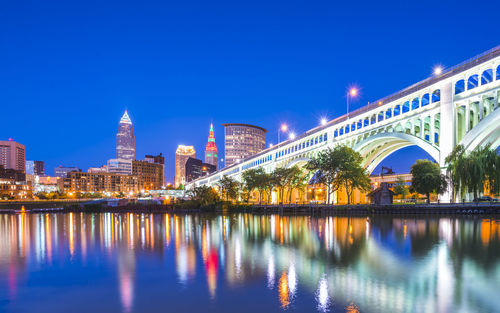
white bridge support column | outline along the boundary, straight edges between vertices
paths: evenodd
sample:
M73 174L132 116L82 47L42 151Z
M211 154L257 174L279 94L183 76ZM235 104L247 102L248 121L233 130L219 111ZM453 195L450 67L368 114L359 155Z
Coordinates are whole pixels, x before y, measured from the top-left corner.
M453 102L452 83L450 82L446 82L441 86L440 113L439 147L440 153L439 164L444 175L446 171L445 166L446 166L445 161L446 157L452 152L456 144L456 110ZM439 196L439 200L445 202L451 201L452 195L450 185L448 190Z

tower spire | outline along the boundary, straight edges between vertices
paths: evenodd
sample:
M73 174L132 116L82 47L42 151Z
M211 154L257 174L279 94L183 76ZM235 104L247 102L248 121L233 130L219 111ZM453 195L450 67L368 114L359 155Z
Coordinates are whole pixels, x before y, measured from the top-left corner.
M213 127L213 123L210 123L210 128L209 132L208 141L206 145L205 154L205 163L211 164L216 166L216 169L218 169L218 152L217 147L215 141L214 131Z

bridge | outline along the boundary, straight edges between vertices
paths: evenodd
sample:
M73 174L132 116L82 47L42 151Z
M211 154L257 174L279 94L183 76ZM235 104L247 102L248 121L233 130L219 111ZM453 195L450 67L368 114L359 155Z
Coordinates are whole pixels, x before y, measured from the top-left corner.
M262 167L269 173L278 167L302 166L321 151L342 144L348 145L363 156L364 167L371 173L381 161L396 151L409 146L418 146L428 153L441 167L445 168L445 159L458 144L462 144L468 151L489 144L497 148L500 144L500 97L500 45L492 49L453 67L361 108L309 130L302 134L266 149L238 163L187 184L186 189L202 185L215 186L220 179L226 175L241 182L241 174L248 169ZM441 195L441 200L450 202L451 192Z

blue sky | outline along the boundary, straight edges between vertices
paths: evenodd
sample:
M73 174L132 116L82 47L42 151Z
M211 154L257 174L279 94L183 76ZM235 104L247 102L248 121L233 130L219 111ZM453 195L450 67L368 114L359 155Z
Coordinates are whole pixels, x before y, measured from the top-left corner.
M317 125L322 116L333 118L345 113L345 94L347 87L354 84L360 87L361 95L350 107L354 109L394 92L429 76L434 65L452 66L499 44L498 1L384 1L214 1L6 1L0 1L0 139L11 138L26 145L28 159L45 160L49 175L57 165L76 165L85 170L91 166L100 166L115 155L115 137L119 119L127 107L135 127L137 157L162 152L166 157L166 178L172 180L175 148L179 144L193 144L201 157L206 142L210 121L214 122L218 149L223 152L223 129L220 123L237 122L256 124L269 130L268 142L276 142L278 124L286 121L297 134ZM382 162L405 173L416 158L426 156L417 148L406 148Z

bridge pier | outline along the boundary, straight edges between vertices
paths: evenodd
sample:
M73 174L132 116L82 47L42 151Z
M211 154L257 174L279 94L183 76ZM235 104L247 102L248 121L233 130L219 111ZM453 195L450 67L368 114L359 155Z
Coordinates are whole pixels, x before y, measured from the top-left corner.
M453 100L453 88L451 82L446 82L440 87L441 93L440 98L441 104L440 108L439 139L439 152L440 150L439 165L443 174L446 175L446 164L445 159L453 150L456 145L456 109ZM452 202L452 197L451 186L448 186L447 190L443 194L439 195L439 201L444 202Z

